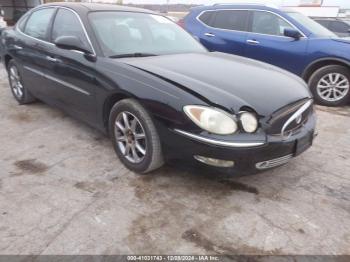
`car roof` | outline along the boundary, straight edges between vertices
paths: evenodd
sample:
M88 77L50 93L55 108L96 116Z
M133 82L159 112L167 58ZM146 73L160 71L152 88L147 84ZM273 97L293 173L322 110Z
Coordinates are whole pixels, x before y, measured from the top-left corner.
M265 3L267 4L259 3L218 3L211 5L215 7L231 6L240 7L245 6L243 7L257 8L255 7L262 8L271 8L278 9L278 6L277 6L273 4Z
M250 3L252 4L246 3L224 3L220 4L208 5L203 5L192 8L191 9L191 10L196 11L214 10L227 9L246 9L250 10L250 9L254 10L254 9L270 11L279 12L281 11L281 9L274 5L270 4L266 4Z
M110 4L92 3L70 2L52 2L54 3L49 3L42 5L39 6L39 8L45 6L57 6L69 8L75 11L80 12L100 11L125 11L130 12L151 13L156 13L150 10L132 7Z

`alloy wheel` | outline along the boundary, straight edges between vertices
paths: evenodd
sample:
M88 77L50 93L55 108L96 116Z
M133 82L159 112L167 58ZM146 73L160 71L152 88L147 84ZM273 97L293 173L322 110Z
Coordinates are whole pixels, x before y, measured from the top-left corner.
M340 73L329 73L321 78L318 83L317 86L317 92L320 97L325 100L331 102L338 101L342 99L348 94L350 85L349 83L349 79L347 77Z
M115 121L115 136L118 148L125 158L132 163L138 163L142 162L146 155L147 149L147 140L145 132L143 127L141 123L137 117L129 112L125 111L119 113Z
M18 99L22 99L22 98L24 94L24 89L22 84L20 78L17 67L15 66L11 66L9 70L10 80L10 85L12 89L14 94Z

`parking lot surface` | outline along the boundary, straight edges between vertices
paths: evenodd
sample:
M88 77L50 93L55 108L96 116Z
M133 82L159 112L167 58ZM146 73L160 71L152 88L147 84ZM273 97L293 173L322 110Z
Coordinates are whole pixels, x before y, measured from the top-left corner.
M24 106L17 105L10 92L5 71L1 67L0 72L0 254L249 254L350 254L350 108L333 108L317 107L319 135L312 148L283 167L254 176L236 177L214 173L204 174L199 171L187 171L174 166L167 166L150 175L140 176L128 171L117 158L108 139L98 132L62 113L40 102Z

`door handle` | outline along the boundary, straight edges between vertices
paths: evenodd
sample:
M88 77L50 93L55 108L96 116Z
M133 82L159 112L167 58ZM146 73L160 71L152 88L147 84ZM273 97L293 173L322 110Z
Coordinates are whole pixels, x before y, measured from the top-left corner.
M46 56L46 59L49 61L53 62L57 62L58 60L57 59L50 56Z
M18 45L13 45L13 48L16 50L21 50L24 48Z
M256 40L247 40L246 42L249 44L256 45L260 44L260 42Z
M215 34L211 33L206 33L203 35L210 37L215 37Z

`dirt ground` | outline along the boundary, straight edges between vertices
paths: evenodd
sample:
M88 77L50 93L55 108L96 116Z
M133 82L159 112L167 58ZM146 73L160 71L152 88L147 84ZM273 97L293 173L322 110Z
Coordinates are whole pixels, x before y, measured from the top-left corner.
M1 67L0 72L0 254L203 254L350 254L350 108L333 108L317 107L319 135L311 149L285 166L258 175L243 177L230 177L214 173L208 174L180 169L175 166L167 166L149 176L139 176L127 170L116 157L109 140L98 132L52 108L40 103L24 106L17 105L10 92L5 72Z

